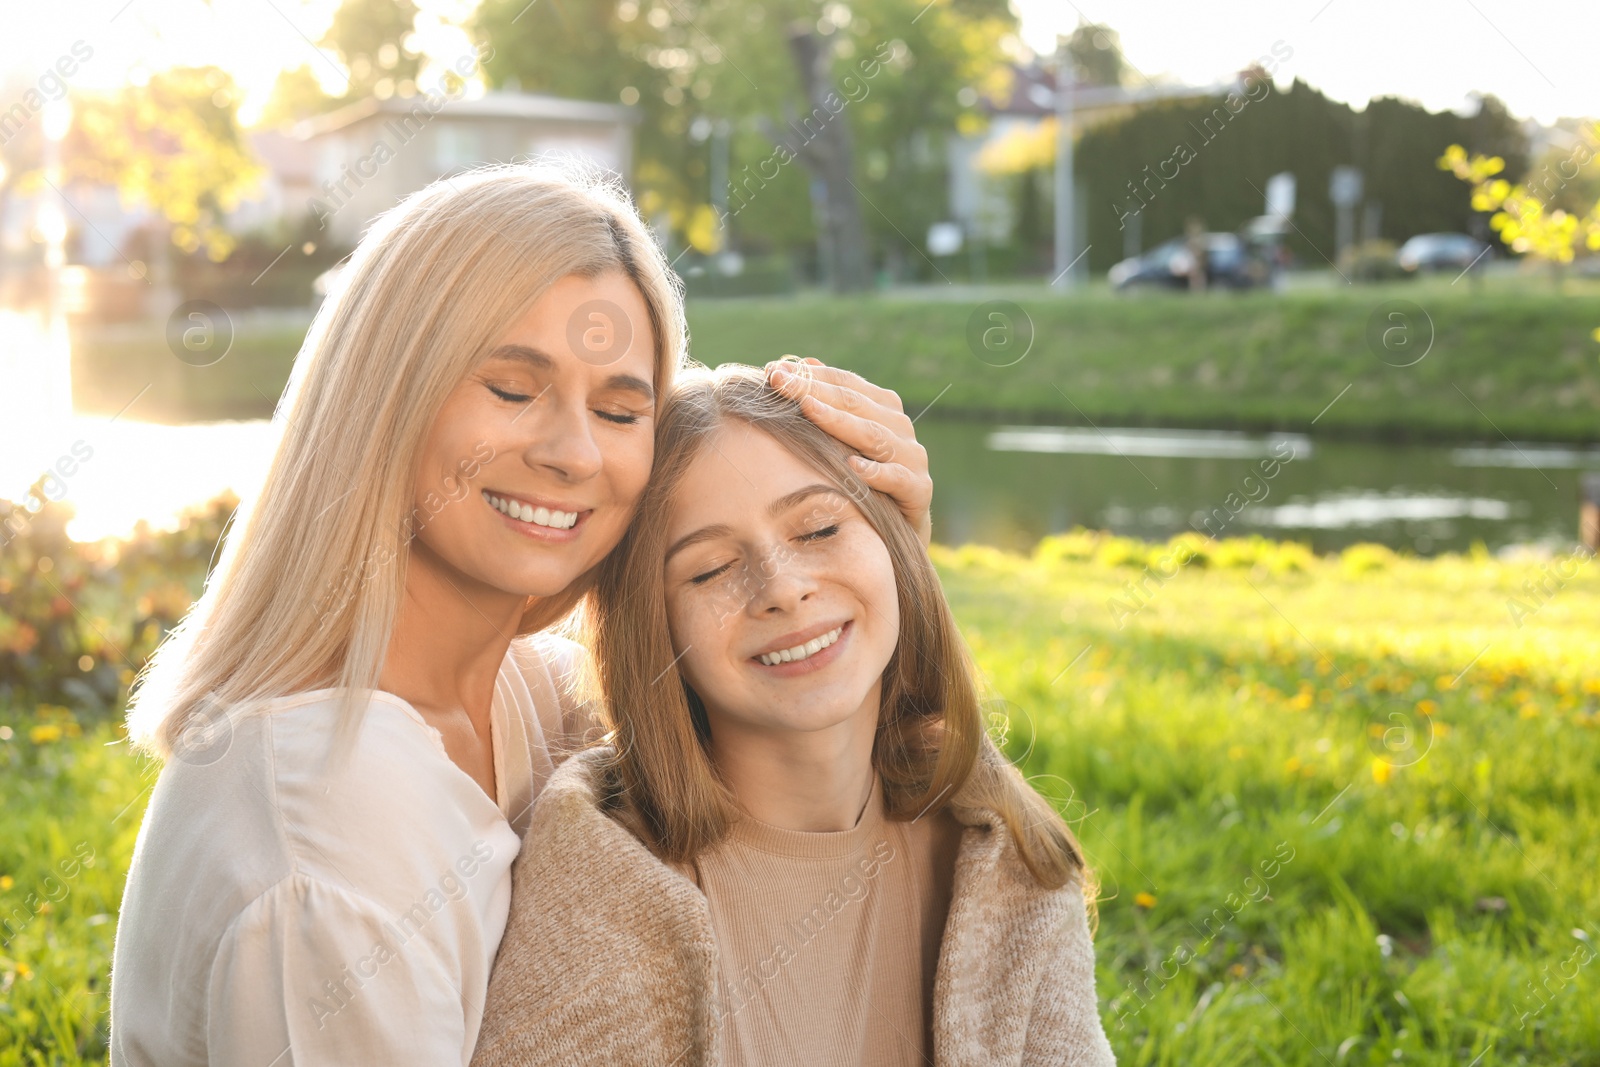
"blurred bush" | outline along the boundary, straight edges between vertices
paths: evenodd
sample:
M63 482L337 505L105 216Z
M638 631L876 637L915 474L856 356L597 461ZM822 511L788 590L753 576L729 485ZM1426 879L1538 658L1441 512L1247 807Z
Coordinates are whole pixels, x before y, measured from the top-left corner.
M786 295L796 291L798 283L793 264L787 256L775 255L744 260L738 274L720 273L714 257L705 257L684 263L681 268L687 298Z
M72 514L70 506L49 502L37 484L28 503L0 500L0 705L60 705L88 719L109 717L121 708L131 683L168 630L182 618L200 592L218 541L238 501L228 494L181 518L178 530L153 532L142 522L131 539L78 544L67 537L65 527ZM35 511L33 503L47 501Z
M1078 527L1064 533L1044 537L1034 549L1033 560L1046 564L1091 561L1102 567L1149 568L1167 576L1182 568L1249 569L1259 567L1274 575L1309 571L1317 559L1309 547L1299 542L1272 540L1258 535L1214 540L1191 530L1174 535L1168 542L1151 542Z
M229 257L218 264L200 253L183 257L176 263L175 280L185 300L204 299L229 309L260 307L306 307L314 304L312 282L322 273L343 260L352 249L329 240L310 219L302 219L293 227L283 225L239 235Z
M1385 240L1368 240L1347 248L1339 255L1339 269L1347 277L1356 281L1388 281L1414 277L1399 265L1397 247L1393 242Z

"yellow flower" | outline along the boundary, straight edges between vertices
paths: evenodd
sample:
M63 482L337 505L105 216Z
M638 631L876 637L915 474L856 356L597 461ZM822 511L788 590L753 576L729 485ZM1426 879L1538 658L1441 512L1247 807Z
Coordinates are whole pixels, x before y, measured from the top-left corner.
M1423 699L1417 703L1416 707L1417 711L1426 716L1432 716L1437 712L1439 707L1437 703L1430 699Z
M1374 758L1371 765L1371 770L1374 781L1381 785L1385 784L1392 778L1394 769L1392 765L1383 759Z
M12 876L8 875L0 876L0 891L10 890L15 884Z
M37 745L52 742L60 739L63 735L63 730L60 725L51 723L35 725L30 729L29 736L31 742Z
M17 962L17 974L24 980L30 980L33 974L31 968L25 963Z
M1285 762L1284 767L1287 772L1292 774L1300 768L1302 764L1301 759L1297 756L1292 756Z
M1147 910L1155 907L1157 903L1157 898L1151 893L1145 891L1141 891L1135 895L1134 902L1136 906Z
M1536 705L1529 703L1525 703L1519 709L1519 718L1524 719L1529 719L1538 717L1540 713L1539 709Z

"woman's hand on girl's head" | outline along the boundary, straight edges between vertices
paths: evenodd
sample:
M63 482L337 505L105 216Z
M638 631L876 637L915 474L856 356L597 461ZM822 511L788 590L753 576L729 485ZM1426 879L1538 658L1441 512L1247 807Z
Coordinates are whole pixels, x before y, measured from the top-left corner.
M931 503L933 488L926 450L917 442L912 420L905 415L899 396L849 371L828 366L809 356L800 365L785 359L766 364L767 378L775 389L800 403L802 412L816 424L858 454L850 462L865 484L892 497L925 544L931 543Z

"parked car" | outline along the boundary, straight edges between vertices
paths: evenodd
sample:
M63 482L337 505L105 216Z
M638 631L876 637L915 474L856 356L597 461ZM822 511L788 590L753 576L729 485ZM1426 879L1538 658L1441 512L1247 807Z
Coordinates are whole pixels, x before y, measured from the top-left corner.
M1186 237L1178 237L1163 243L1138 256L1123 260L1112 267L1108 276L1113 289L1124 290L1139 286L1188 287L1193 260ZM1206 262L1205 268L1208 287L1244 288L1265 284L1271 272L1242 237L1233 233L1208 233L1204 235Z
M1457 233L1432 233L1413 236L1402 245L1397 257L1400 268L1409 273L1436 271L1462 272L1478 262L1488 246L1469 235Z

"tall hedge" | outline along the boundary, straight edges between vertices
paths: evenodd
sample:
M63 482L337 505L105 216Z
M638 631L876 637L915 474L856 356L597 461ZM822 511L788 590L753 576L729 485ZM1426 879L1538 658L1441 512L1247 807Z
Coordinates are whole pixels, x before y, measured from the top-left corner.
M1488 98L1477 116L1466 118L1449 111L1433 113L1415 104L1387 96L1372 101L1360 112L1298 81L1282 92L1267 82L1255 83L1251 96L1217 97L1154 104L1084 133L1077 147L1075 170L1087 208L1090 266L1101 271L1122 258L1129 212L1137 212L1141 220L1140 246L1145 249L1183 232L1186 219L1198 215L1210 230L1232 230L1265 211L1264 192L1269 175L1288 170L1297 177L1297 200L1289 246L1302 261L1320 264L1335 254L1335 213L1328 187L1331 170L1342 163L1361 167L1365 176L1364 201L1381 205L1379 236L1396 242L1418 233L1441 231L1480 232L1467 186L1434 164L1449 143L1504 156L1511 179L1526 169L1527 139L1499 102Z

